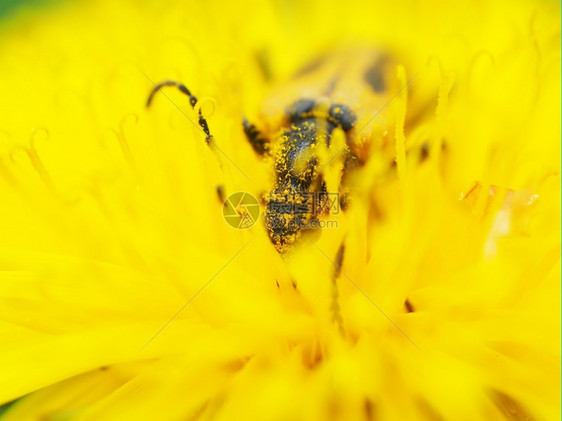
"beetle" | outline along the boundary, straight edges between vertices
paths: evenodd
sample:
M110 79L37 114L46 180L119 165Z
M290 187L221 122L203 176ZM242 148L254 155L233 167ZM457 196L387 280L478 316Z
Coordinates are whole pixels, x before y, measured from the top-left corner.
M392 118L382 113L399 87L396 75L396 61L388 54L373 48L360 47L343 49L319 56L296 72L292 79L273 89L272 94L263 101L261 112L261 124L249 122L245 117L241 123L244 134L256 154L272 163L273 185L264 195L266 228L273 246L284 257L291 251L307 229L316 226L315 222L335 204L345 210L349 203L346 182L348 175L367 161L371 146L375 143L381 151L392 137L388 129ZM191 106L195 111L198 100L184 84L168 80L153 86L147 101L147 108L158 91L165 87L175 87L188 97ZM340 162L339 186L335 186L337 190L338 204L331 198L325 175L333 161ZM213 147L214 139L210 132L208 122L198 108L198 124L204 132L207 145ZM344 144L335 146L334 139L339 136L345 139Z

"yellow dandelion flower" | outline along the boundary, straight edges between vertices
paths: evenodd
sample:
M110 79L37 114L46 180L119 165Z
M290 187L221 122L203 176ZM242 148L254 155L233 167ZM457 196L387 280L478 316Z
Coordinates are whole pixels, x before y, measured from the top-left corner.
M144 2L64 1L39 8L14 8L1 17L0 184L0 402L1 420L556 420L560 418L560 9L558 2L344 1ZM307 215L306 222L323 227L306 233L286 227L296 219L257 203L306 206L309 200L285 179L291 169L303 173L297 183L324 178L322 206L343 205L346 212ZM174 86L164 87L153 95L150 110L144 106L154 85L167 80L182 82L199 101L192 101ZM264 225L264 214L285 224L277 231ZM376 68L369 67L367 50L381 58ZM247 117L246 133L254 137L254 151L246 139L241 116ZM321 79L329 89L313 90ZM343 193L335 202L326 194ZM338 190L344 173L346 191ZM296 117L288 121L291 103Z

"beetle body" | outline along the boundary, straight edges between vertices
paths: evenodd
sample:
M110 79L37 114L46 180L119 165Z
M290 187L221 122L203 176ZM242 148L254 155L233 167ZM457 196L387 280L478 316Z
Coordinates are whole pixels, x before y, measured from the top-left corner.
M282 256L293 250L295 244L307 229L315 228L321 215L328 212L331 203L330 194L343 195L346 173L365 162L374 146L380 152L389 141L389 117L383 112L398 88L396 77L396 66L390 56L372 48L361 48L343 49L323 55L304 66L289 80L278 84L263 102L258 123L252 124L243 118L243 130L254 151L263 158L271 160L272 186L265 195L265 221L268 234L275 248ZM183 84L172 81L165 81L155 86L149 97L148 106L157 91L166 86L175 86L188 97L194 110L198 101ZM326 181L326 172L331 170L333 162L339 162L338 184L332 193ZM205 118L199 108L198 123L204 133L208 146L214 146L214 141ZM335 146L333 141L338 130L345 140L342 145Z
M318 217L328 212L335 195L344 198L343 183L346 173L365 162L372 142L377 142L382 146L386 142L388 121L387 116L381 114L375 123L371 121L374 114L384 108L390 97L389 93L397 84L391 72L395 68L388 56L373 49L349 49L322 56L304 67L289 81L274 89L270 97L264 100L262 111L263 131L259 132L253 124L251 131L245 131L257 154L270 156L273 166L273 187L266 195L265 221L269 236L277 251L283 254L288 253L306 230L316 228ZM342 173L337 176L340 182L335 192L329 191L326 181L326 172L332 170L329 164L335 161L342 163L337 167ZM333 139L336 131L340 131L345 139L344 145L334 145Z

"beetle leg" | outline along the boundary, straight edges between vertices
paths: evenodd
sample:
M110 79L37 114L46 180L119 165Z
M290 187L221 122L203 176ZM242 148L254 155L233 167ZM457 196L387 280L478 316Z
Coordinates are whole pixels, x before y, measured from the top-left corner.
M269 154L269 142L265 136L258 130L254 124L249 123L247 119L244 116L243 121L243 126L244 132L253 149L258 155L263 156Z
M332 320L338 327L342 335L346 334L343 327L343 319L341 315L341 309L339 303L339 290L337 282L342 270L343 261L344 257L345 246L343 242L342 242L338 250L334 264L334 271L332 277L332 302L331 306Z

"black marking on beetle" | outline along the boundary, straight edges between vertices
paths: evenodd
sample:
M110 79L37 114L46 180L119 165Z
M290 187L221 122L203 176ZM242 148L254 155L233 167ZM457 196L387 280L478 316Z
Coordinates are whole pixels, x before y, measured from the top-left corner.
M301 99L294 102L291 106L287 108L286 112L291 122L295 122L296 121L301 120L309 114L314 108L316 104L316 101L311 99Z
M387 59L383 57L376 60L367 70L364 74L364 79L367 84L377 93L381 93L385 91L386 87L386 83L384 79L384 66L386 65Z
M316 177L318 158L310 153L317 140L317 126L314 118L310 117L295 123L282 137L282 141L283 149L275 163L276 179L276 185L284 190L285 188L303 191L309 191L312 182ZM305 163L301 162L308 157L308 161Z
M357 118L354 112L348 107L342 104L334 104L330 107L329 114L330 119L336 123L346 132L352 129L355 123Z
M317 102L311 99L300 99L287 108L286 112L289 118L290 123L296 126L298 130L302 130L304 125L308 122L313 124L317 123L313 120L325 120L329 123L326 128L326 136L327 147L330 147L331 141L331 134L336 127L340 127L346 133L350 131L354 126L357 118L354 112L347 106L343 104L332 104L327 114L323 111L316 108ZM316 133L312 134L315 138Z
M415 309L411 303L407 298L404 303L404 305L408 313L416 312L415 311Z

